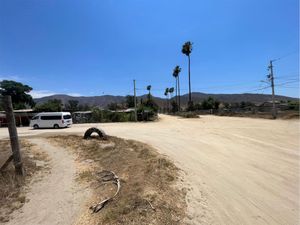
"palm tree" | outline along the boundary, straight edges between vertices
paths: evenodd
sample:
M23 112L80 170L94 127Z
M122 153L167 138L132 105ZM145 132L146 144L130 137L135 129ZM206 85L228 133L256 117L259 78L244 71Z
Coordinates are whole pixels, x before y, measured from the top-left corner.
M173 97L174 87L170 87L172 88L169 88L169 92L172 100ZM170 108L170 102L171 102L169 99L169 108ZM169 110L170 110L170 109L169 109Z
M173 97L174 87L170 87L172 88L169 88L169 92L171 96L172 99Z
M165 91L164 95L166 96L167 102L167 109L169 112L169 102L168 98L169 92L169 88L166 88Z
M187 57L188 55L188 70L189 86L189 104L193 103L192 102L191 95L191 87L190 72L190 55L192 51L192 43L189 41L185 43L182 47L182 53L186 55Z
M148 94L148 98L150 101L151 95L151 87L153 86L149 85L146 87L149 93Z
M148 84L147 89L149 91L149 95L152 94L150 93L151 89L151 87L153 86L149 85Z
M176 70L177 65L173 70L173 74L172 74L175 79L176 84L175 87L175 92L176 102L178 105L178 90L177 85L178 87L177 82L178 74Z
M169 88L166 88L165 91L164 95L167 97L169 92Z
M180 109L180 93L179 78L179 74L181 71L181 69L178 65L174 68L173 73L174 78L175 76L176 82L176 102L178 105L179 111Z

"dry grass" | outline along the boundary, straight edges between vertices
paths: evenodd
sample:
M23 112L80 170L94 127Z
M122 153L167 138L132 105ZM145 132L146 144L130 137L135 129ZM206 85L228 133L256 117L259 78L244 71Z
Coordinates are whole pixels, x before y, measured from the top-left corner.
M172 162L161 156L153 149L149 146L138 142L111 137L106 141L101 141L97 139L84 140L80 137L76 136L65 136L63 137L53 137L54 142L64 146L69 146L72 151L77 155L81 166L81 172L78 177L79 180L87 182L94 191L93 197L87 204L91 205L101 201L106 197L110 196L115 192L116 188L113 184L108 184L102 185L98 182L95 173L104 170L110 170L115 172L119 177L121 181L121 189L117 197L96 214L90 214L88 208L76 224L135 224L139 225L148 224L174 225L183 223L186 208L184 191L176 189L174 185L179 172Z
M299 112L292 112L291 113L287 113L279 116L281 117L279 118L286 119L299 119L300 117Z
M45 168L44 166L39 166L36 162L43 162L47 161L47 156L39 151L32 145L26 140L21 140L20 143L23 159L23 163L26 173L25 177L15 175L13 164L12 161L9 165L4 171L0 172L0 222L8 222L10 218L10 214L15 210L21 208L26 201L26 192L25 187L30 181L33 175L38 171ZM6 161L11 154L10 144L8 140L0 140L0 167Z
M240 117L257 118L268 119L272 119L272 113L270 112L259 112L255 113L249 112L222 112L215 115L221 116L238 117ZM295 111L281 111L277 113L277 118L280 119L287 119L285 120L292 119L299 119L299 112Z

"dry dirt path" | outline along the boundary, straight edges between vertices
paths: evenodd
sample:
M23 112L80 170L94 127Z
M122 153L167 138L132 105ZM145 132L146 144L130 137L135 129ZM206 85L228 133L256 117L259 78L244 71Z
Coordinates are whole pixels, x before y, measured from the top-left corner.
M240 225L267 224L290 225L299 224L299 121L270 120L205 116L200 119L183 119L166 116L161 116L161 121L157 123L137 125L117 125L105 124L101 126L110 134L139 140L152 145L175 161L186 173L186 180L192 189L188 194L188 211L191 224L217 224Z
M26 195L26 196L30 201L26 203L21 209L14 212L12 216L13 218L6 224L11 225L71 225L80 214L80 209L85 197L87 196L87 192L81 188L75 180L76 170L73 157L63 148L55 147L42 138L28 139L43 151L44 151L49 155L51 168L50 173L46 175L39 181L34 182Z
M26 128L19 129L19 135L40 135L44 133L77 133L82 135L86 128L96 126L103 128L108 134L140 141L150 144L175 162L185 172L185 181L190 187L187 198L189 219L191 224L206 224L251 225L255 224L294 225L299 224L299 121L295 120L272 120L226 117L203 116L199 119L184 119L161 115L159 122L149 123L122 123L74 125L72 128L59 130L30 130ZM6 130L0 129L0 138L8 135Z

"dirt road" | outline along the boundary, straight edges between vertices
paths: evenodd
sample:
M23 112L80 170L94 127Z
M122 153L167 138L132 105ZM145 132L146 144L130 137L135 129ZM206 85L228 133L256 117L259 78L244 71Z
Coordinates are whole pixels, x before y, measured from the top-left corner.
M49 155L51 168L50 173L41 178L33 183L27 194L27 197L30 201L25 204L22 208L14 212L11 219L8 223L8 225L39 225L37 224L46 225L53 225L57 224L70 225L74 223L80 214L81 207L88 195L87 190L82 188L75 180L76 176L76 170L74 160L71 154L68 153L66 149L53 146L44 139L40 138L38 139L30 139L30 142L34 144L42 151L44 151Z
M288 224L292 225L299 224L299 128L299 121L292 121L239 118L203 116L199 119L184 119L161 115L159 122L149 123L127 123L74 125L72 128L59 130L60 133L66 132L83 134L86 128L93 126L101 127L110 135L142 141L153 146L176 162L178 166L184 170L186 183L188 183L190 188L188 195L188 213L191 224L225 224L236 225L271 224ZM19 134L24 136L28 135L57 132L57 130L28 130L28 128L19 128ZM7 129L0 129L0 137L7 137Z

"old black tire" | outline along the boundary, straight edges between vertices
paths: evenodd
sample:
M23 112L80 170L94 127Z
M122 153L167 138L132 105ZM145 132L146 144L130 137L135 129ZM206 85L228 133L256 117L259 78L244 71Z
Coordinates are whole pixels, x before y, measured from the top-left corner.
M88 139L91 138L92 133L94 133L94 132L98 134L100 139L104 139L105 141L107 138L107 136L104 131L98 128L97 128L94 127L90 128L86 131L84 135L84 139Z
M33 128L36 129L38 129L40 127L36 124L34 124Z
M54 124L53 128L54 127L56 129L60 128L59 127L59 125L58 124Z

